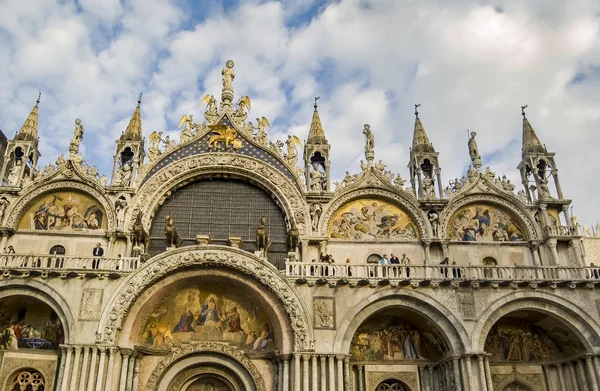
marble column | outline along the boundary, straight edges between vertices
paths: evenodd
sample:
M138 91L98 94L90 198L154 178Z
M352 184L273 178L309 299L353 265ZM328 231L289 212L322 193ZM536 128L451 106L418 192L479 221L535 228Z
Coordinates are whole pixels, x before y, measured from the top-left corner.
M591 389L590 385L587 380L584 368L585 364L584 360L577 360L577 365L580 379L582 387L587 391L591 391Z
M553 261L553 265L559 265L559 258L557 250L557 240L555 239L548 239L546 243L546 245L550 248L552 256Z
M127 386L127 371L129 364L129 358L133 352L131 350L127 349L122 349L121 352L121 369L119 379L119 391L124 391Z
M61 391L66 391L70 390L70 378L72 361L73 351L73 347L67 345L66 350L66 360L63 375L61 387Z
M98 349L100 353L99 355L100 357L99 359L98 372L95 391L102 391L104 390L103 385L104 376L105 362L106 352L107 348L101 345Z
M79 384L77 389L81 391L84 391L87 381L88 377L88 373L90 353L90 349L92 349L92 347L88 346L83 346L83 355L80 375L79 378Z
M132 391L133 385L133 378L135 362L138 360L136 359L137 355L136 352L133 352L129 358L127 377L126 386L126 391Z
M277 389L278 391L282 391L283 387L283 362L281 358L282 357L277 357L276 361L277 365Z
M303 391L309 391L309 365L310 355L302 355L302 362L303 366L302 371L302 375Z
M452 356L452 362L454 377L454 389L457 391L462 391L461 383L461 379L459 365L459 358L458 356L454 356L453 358Z
M138 391L139 385L139 381L140 365L141 357L137 356L135 361L133 377L132 384L132 391Z
M351 383L351 374L349 362L349 357L345 355L344 360L344 386L343 390L346 391L352 391L351 388L352 388Z
M320 390L323 391L327 391L327 380L326 376L327 376L326 364L327 356L323 355L320 355L320 361L321 367L320 376L321 380L320 385Z
M597 378L597 381L600 385L600 356L596 355L593 359L595 366Z
M471 361L471 356L468 355L464 357L467 373L467 377L468 389L472 391L474 391L478 389L474 386L473 379L473 375Z
M55 383L55 387L57 391L62 389L62 383L64 376L64 372L66 360L66 348L63 344L60 347L61 352L59 360L59 368L57 378Z
M74 358L72 366L71 375L70 390L76 390L79 378L79 370L81 363L80 364L81 356L82 346L75 346L74 349L75 355L74 353Z
M311 360L312 362L312 379L311 377L312 383L312 391L317 391L318 389L318 355L314 354L316 355L313 355Z
M108 350L108 365L106 375L106 383L104 391L111 391L113 390L112 386L113 384L114 368L115 364L114 359L115 361L115 355L117 351L117 348L113 347L109 347Z
M301 364L300 360L301 358L300 354L296 353L293 356L294 368L293 379L294 377L293 387L293 391L300 391L301 383Z
M599 388L594 368L593 360L592 356L586 356L585 360L587 368L589 382L590 390L595 391L599 391Z
M427 240L428 241L425 240L421 242L424 249L425 258L424 260L424 264L425 266L429 266L431 264L430 260L430 249L431 241Z
M344 391L344 385L343 366L343 362L344 356L342 355L337 355L336 357L337 369L337 391Z
M425 368L423 365L422 365L418 365L418 372L420 388L422 390L426 390Z
M469 391L468 379L468 375L466 371L466 361L464 357L459 360L459 363L461 371L461 375L462 381L461 380L462 389L465 391Z
M563 373L563 368L562 364L556 364L556 366L558 374L560 386L561 391L568 391L568 389L566 385L564 371Z
M91 362L90 362L88 378L87 385L85 389L85 391L94 391L95 380L97 369L97 356L98 350L95 346L91 346Z
M484 365L483 356L481 355L477 355L478 369L479 374L478 378L480 386L481 391L487 391L486 381L485 376L485 369Z
M434 391L434 381L433 366L431 365L427 365L427 385L425 389L425 391Z
M577 380L576 371L576 362L572 362L568 364L570 373L572 390L576 391L581 389L580 388Z
M328 369L329 375L329 384L328 391L335 391L336 389L335 384L336 380L335 373L335 356L333 355L329 355L328 358L328 363L329 371Z
M489 355L486 355L484 359L485 371L485 376L486 380L487 388L488 391L493 391L493 384L492 380L490 367L489 362Z
M359 365L357 366L358 370L358 385L359 391L365 391L365 382L364 367L363 365Z
M283 359L283 391L289 391L289 376L290 378L289 371L289 356L284 356Z

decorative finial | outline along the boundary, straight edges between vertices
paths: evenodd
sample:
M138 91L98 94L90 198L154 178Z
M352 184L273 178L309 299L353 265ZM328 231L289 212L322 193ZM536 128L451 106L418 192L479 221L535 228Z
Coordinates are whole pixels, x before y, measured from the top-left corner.
M41 91L39 91L38 97L36 101L36 106L40 103L41 97Z
M529 107L528 106L527 104L522 106L521 107L522 111L522 115L525 119L526 114L525 113L525 109Z
M418 109L421 105L420 103L418 104L413 105L415 106L415 110L414 115L415 113L416 118L418 118Z
M139 108L141 103L143 92L140 92L138 100L138 106Z
M317 102L320 98L320 96L315 96L314 99L314 108L316 112L317 110L318 105Z

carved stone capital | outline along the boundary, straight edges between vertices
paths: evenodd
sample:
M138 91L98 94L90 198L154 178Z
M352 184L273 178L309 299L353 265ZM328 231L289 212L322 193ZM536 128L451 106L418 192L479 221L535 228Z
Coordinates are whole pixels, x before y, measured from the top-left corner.
M550 248L552 249L556 248L557 244L557 239L550 239L546 241L546 245Z

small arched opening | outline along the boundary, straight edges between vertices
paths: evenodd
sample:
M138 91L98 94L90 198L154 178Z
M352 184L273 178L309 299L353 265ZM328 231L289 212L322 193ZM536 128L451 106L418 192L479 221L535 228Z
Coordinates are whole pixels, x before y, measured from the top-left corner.
M66 250L64 246L60 245L55 245L53 246L52 246L49 252L50 255L64 255L66 254Z
M517 381L515 381L505 386L501 391L535 391L530 387L525 385Z
M9 385L7 389L9 391L46 391L45 382L45 378L41 373L34 369L21 369L21 370L12 376L11 376Z
M378 384L375 390L376 391L411 391L411 389L403 382L397 379L387 379Z

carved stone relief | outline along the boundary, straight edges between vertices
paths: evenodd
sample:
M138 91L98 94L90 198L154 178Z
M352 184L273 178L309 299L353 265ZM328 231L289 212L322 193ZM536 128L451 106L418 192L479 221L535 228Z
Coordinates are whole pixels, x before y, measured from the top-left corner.
M468 320L475 320L477 316L474 295L472 290L466 290L464 291L457 291L456 295L460 306L461 312L463 319Z
M79 320L90 320L94 321L100 319L102 305L103 291L102 289L84 289L83 291L81 303L79 316Z
M209 248L201 250L192 250L188 247L171 252L165 256L157 256L129 276L122 284L120 290L116 291L102 316L99 327L97 342L112 343L116 340L117 333L122 327L126 317L135 301L143 292L149 286L167 275L185 267L206 265L234 269L251 276L272 290L279 299L286 311L290 317L290 323L294 333L294 350L311 350L312 334L306 308L300 300L294 286L273 266L253 257L239 249L218 250Z
M335 298L331 297L313 297L314 327L316 329L335 329L336 324L335 317Z
M244 351L235 349L227 344L215 342L203 342L199 343L192 343L179 345L173 348L171 352L160 362L150 376L146 385L145 389L151 391L156 391L161 379L172 364L186 356L198 353L214 352L226 355L236 360L249 372L253 379L256 386L256 391L266 391L265 385L260 372L253 362L245 355Z

